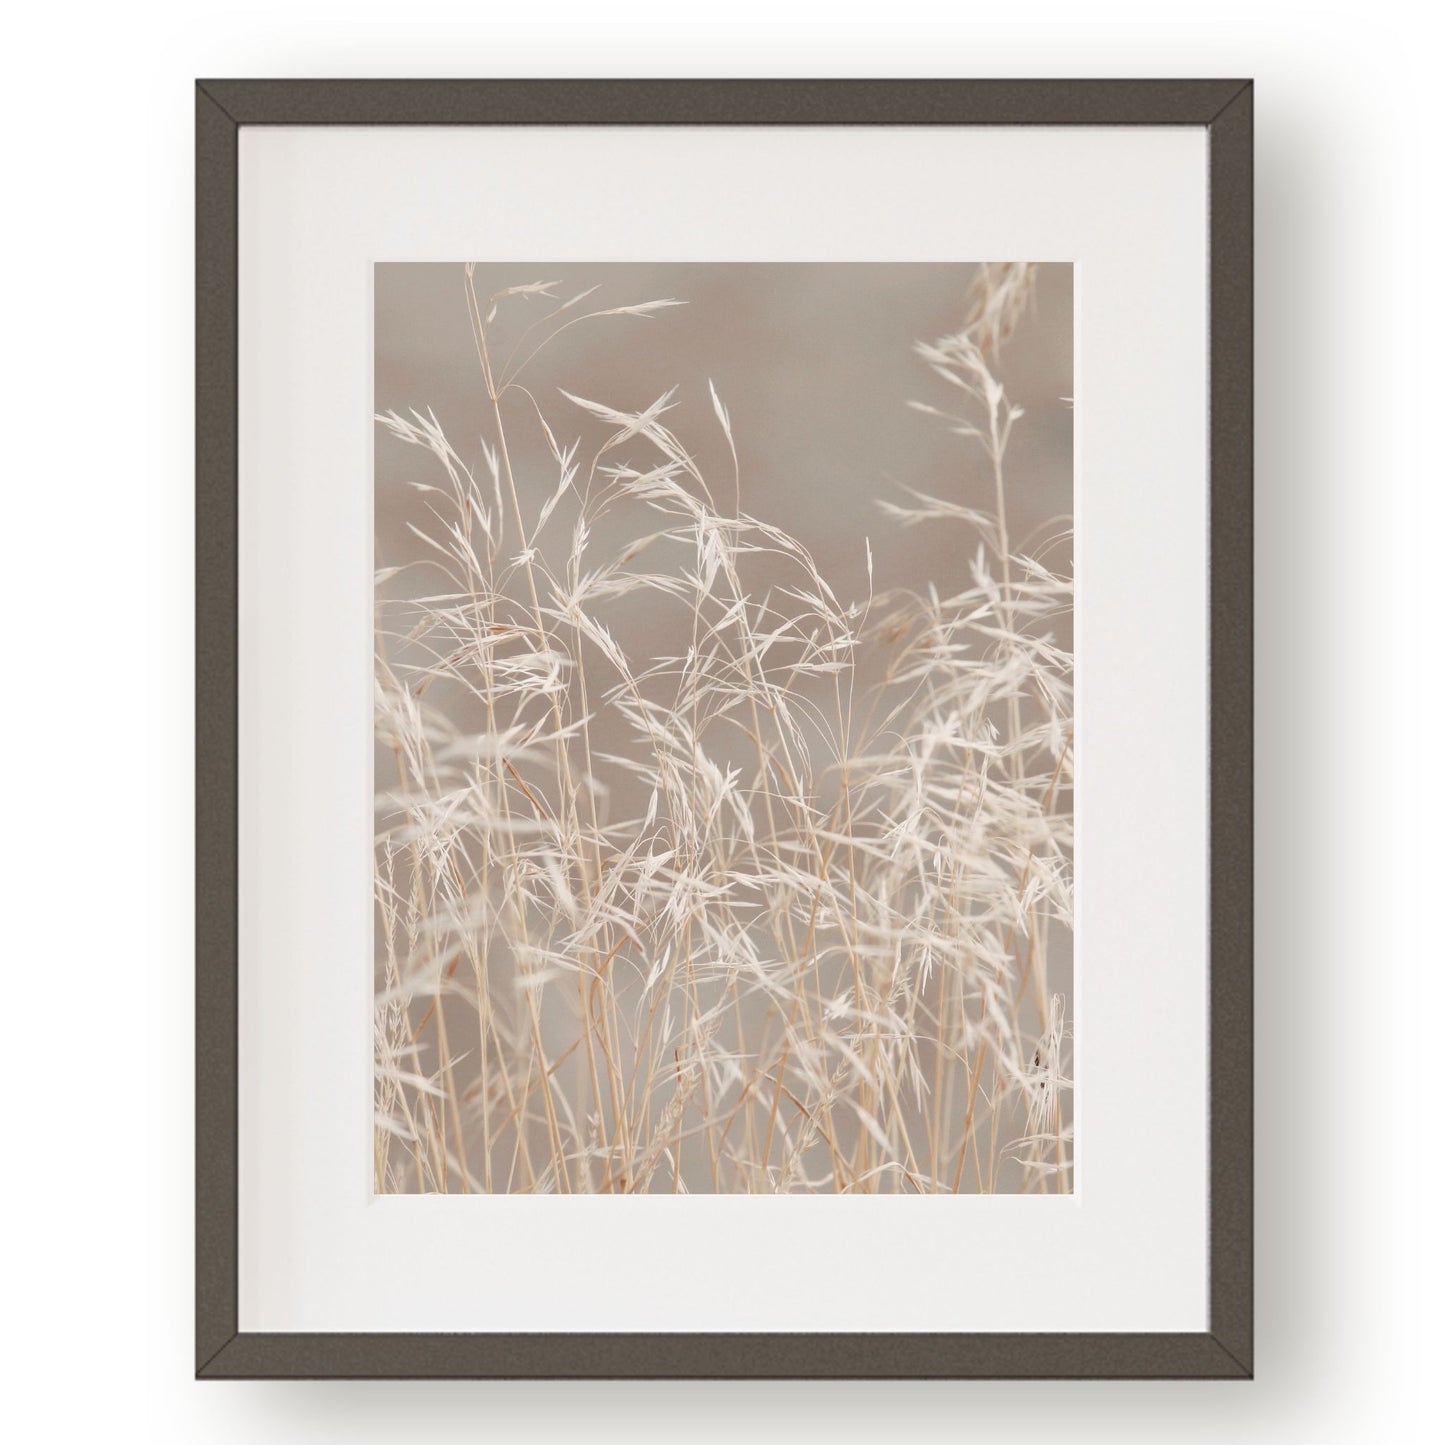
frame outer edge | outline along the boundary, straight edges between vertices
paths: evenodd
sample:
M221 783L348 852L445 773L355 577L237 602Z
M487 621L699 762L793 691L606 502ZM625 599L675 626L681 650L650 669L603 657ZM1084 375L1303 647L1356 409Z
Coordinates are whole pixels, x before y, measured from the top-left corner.
M1212 1333L1249 1375L1253 1368L1253 449L1253 85L1244 87L1209 127L1210 222L1210 804L1210 1316Z
M674 1379L701 1378L800 1379L1076 1379L1118 1377L1164 1379L1239 1378L1246 1372L1211 1334L987 1334L839 1334L819 1337L807 1334L324 1334L302 1335L256 1333L236 1336L200 1373L206 1379L311 1378Z
M1243 81L210 81L196 83L196 1374L198 1378L1238 1378L1252 1376L1252 83ZM1210 261L1210 1334L984 1335L364 1335L238 1333L237 343L238 131L241 124L1201 125L1209 129Z
M238 1324L237 987L238 811L237 566L237 123L198 85L196 93L196 255L195 376L197 420L195 446L196 637L195 642L196 769L195 1271L197 1372L236 1336Z
M338 125L780 125L1207 125L1241 88L1242 80L1157 79L1153 80L989 80L674 79L302 80L211 79L200 83L241 124Z

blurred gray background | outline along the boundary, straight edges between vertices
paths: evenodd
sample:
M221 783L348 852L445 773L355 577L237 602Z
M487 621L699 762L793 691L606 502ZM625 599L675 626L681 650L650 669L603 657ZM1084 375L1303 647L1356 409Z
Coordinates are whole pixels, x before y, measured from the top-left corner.
M905 532L879 514L876 499L898 496L896 482L992 510L992 480L981 451L905 405L913 398L951 409L960 393L934 377L912 348L963 327L972 264L478 264L478 297L531 281L558 281L557 298L600 287L576 312L670 297L687 302L646 319L604 317L569 327L522 374L561 442L597 435L598 424L558 394L560 388L623 410L640 408L677 385L676 407L667 420L731 508L732 464L707 391L710 378L729 411L741 462L741 508L795 535L809 548L844 605L867 591L863 537L872 539L877 588L931 578L943 588L967 575L954 528L916 528ZM375 401L377 411L432 408L457 453L486 481L479 438L490 419L466 307L462 264L379 263L375 272ZM998 372L1011 400L1027 410L1011 441L1007 472L1011 541L1025 550L1053 518L1072 514L1072 374L1073 336L1072 267L1040 265L1034 304L1004 348ZM425 454L378 432L376 440L376 566L396 565L425 554L405 528L406 481L428 479ZM507 403L519 488L537 508L555 487L556 473L525 399L514 394ZM500 351L558 303L541 297L505 301L495 322Z

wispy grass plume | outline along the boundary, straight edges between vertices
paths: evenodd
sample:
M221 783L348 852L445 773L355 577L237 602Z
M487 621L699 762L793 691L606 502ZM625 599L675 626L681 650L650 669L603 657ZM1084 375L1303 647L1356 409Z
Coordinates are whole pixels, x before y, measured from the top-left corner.
M476 346L481 456L469 467L426 407L377 417L383 429L423 452L407 520L425 559L376 573L376 1189L380 1192L967 1192L1070 1190L1072 1149L1067 998L1050 990L1047 960L1072 928L1072 708L1068 527L1039 550L1016 547L1008 520L1008 444L1026 418L1000 384L1000 351L1028 312L1032 266L982 266L960 332L920 345L919 427L945 425L992 482L992 508L903 487L881 503L877 526L951 528L969 564L966 585L874 589L872 545L859 536L868 594L843 601L803 545L766 519L740 510L739 453L725 397L706 383L730 467L705 477L694 441L676 434L672 391L637 411L560 390L545 379L549 341L576 324L636 327L663 347L669 299L586 310L591 291L560 301L544 280L477 297L473 267L458 272ZM517 474L515 436L525 427L543 438L551 472ZM676 643L661 653L638 644L638 618L663 619Z

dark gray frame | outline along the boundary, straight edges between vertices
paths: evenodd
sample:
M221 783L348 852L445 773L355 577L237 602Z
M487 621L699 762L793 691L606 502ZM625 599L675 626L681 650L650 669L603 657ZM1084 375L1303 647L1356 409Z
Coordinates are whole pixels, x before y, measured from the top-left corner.
M201 81L196 85L196 1377L1252 1377L1252 83L1241 81ZM1210 136L1210 1329L1202 1334L260 1334L239 1332L237 1315L237 140L242 125L1176 125L1206 127Z

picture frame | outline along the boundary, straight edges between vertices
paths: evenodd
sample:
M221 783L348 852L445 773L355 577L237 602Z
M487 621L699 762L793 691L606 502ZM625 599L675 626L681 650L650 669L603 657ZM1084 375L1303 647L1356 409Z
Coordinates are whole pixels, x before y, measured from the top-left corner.
M196 1378L1247 1378L1252 1375L1252 88L1247 81L203 81L196 83ZM1196 1332L259 1332L240 1328L239 138L245 127L1192 127L1208 135L1208 1329Z

